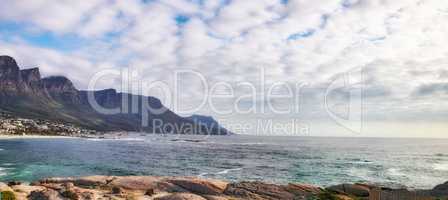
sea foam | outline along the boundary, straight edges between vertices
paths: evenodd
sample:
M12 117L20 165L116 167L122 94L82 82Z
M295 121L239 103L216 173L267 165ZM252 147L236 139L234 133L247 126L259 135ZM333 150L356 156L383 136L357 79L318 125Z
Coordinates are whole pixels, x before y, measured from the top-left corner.
M0 178L1 176L5 176L8 174L5 172L7 168L4 168L0 167Z
M216 174L227 174L232 171L239 171L243 169L244 168L236 168L234 169L228 169L215 173Z
M448 171L448 163L436 163L438 164L434 164L433 167L435 170L444 171Z
M239 171L244 169L242 168L235 168L231 169L227 169L214 173L202 173L199 175L197 176L202 177L203 177L207 175L219 175L228 174L230 172L235 171Z
M396 168L389 168L387 171L387 173L391 176L404 176L407 175L400 170L401 169Z

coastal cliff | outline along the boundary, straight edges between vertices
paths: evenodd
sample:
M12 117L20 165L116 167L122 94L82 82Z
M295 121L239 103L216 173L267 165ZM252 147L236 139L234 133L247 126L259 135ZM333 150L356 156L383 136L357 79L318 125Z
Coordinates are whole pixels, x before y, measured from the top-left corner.
M437 186L430 190L391 189L372 185L360 184L344 184L323 188L306 184L297 184L279 185L260 182L245 182L231 183L223 181L210 179L203 179L195 177L167 177L145 176L90 176L77 178L50 178L27 184L23 184L19 182L0 183L0 187L3 197L7 196L11 199L54 200L113 199L120 200L137 199L160 200L292 200L301 199L306 200L310 199L317 200L359 200L363 199L374 200L386 200L390 199L397 200L424 199L448 199L448 182Z

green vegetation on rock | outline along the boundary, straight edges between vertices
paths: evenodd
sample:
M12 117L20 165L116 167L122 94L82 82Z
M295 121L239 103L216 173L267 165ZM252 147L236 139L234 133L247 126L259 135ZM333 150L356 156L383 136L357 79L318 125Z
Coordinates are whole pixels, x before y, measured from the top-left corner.
M9 191L2 191L4 192L0 192L0 200L16 200L16 198L13 192Z
M325 191L319 194L317 199L320 200L339 200L339 198L331 192L329 191Z
M79 198L78 194L75 193L75 192L68 190L66 191L65 191L61 194L62 196L71 200L78 200Z

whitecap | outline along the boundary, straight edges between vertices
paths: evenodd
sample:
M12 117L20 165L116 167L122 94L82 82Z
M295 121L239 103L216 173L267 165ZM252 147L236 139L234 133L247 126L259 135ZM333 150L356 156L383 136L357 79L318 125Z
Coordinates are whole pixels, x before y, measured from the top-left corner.
M233 169L228 169L215 173L216 174L227 174L232 171L239 171L243 169L244 168L235 168Z
M0 177L3 176L7 175L7 173L5 172L7 168L4 168L0 167Z
M366 168L358 168L352 167L354 168L350 168L348 174L352 176L356 177L364 181L371 182L376 182L377 180L378 179L371 175L374 173L370 170Z
M92 141L145 141L145 139L143 138L89 138L85 140Z
M128 141L145 141L145 139L143 138L117 138L113 140Z
M258 142L255 142L251 143L239 143L242 145L266 145L269 143Z
M268 145L268 143L258 142L247 142L245 143L221 143L224 145L240 145L251 146L255 146Z
M201 178L209 174L210 173L202 173L198 175L198 177L202 177Z
M394 168L389 168L387 171L388 175L393 176L404 176L407 175L403 173L400 169Z
M0 148L0 151L4 151L4 149Z
M92 141L101 141L105 139L90 138L89 138L85 140Z
M219 175L228 174L230 172L235 171L239 171L243 169L244 168L235 168L231 169L225 169L225 170L214 173L210 173L204 172L206 173L201 173L201 174L197 176L202 177L209 175Z
M448 163L436 163L438 164L434 164L433 167L434 170L443 171L448 171Z
M357 164L374 164L374 162L369 160L355 160L350 163Z

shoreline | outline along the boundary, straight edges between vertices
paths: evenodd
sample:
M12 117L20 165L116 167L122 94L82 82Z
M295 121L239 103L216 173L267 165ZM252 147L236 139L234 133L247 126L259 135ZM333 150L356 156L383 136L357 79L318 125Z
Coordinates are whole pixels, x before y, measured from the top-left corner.
M80 138L82 137L69 136L47 135L4 135L0 134L0 140L7 139L63 139L76 138Z
M15 181L0 184L0 190L3 194L14 195L16 199L49 200L68 199L72 200L85 199L119 199L125 200L129 199L168 200L186 199L197 200L270 200L283 199L287 200L304 199L327 200L358 200L363 199L376 200L393 198L398 200L419 199L443 199L448 198L448 182L438 185L432 189L425 190L392 189L379 186L358 183L352 184L340 184L324 188L314 185L299 183L291 183L284 185L267 183L258 181L229 182L215 179L208 179L196 177L128 176L88 176L86 177L48 178L27 184Z
M60 135L54 135L34 134L28 134L24 135L14 134L0 134L0 140L3 139L81 139L112 139L120 137L123 137L128 135L127 133L119 132L107 132L109 133L93 134L78 134L66 135L62 134Z

